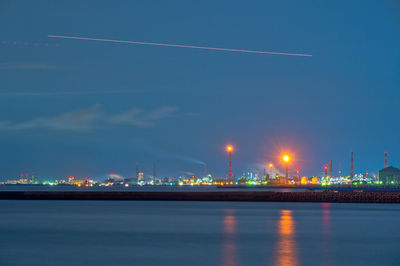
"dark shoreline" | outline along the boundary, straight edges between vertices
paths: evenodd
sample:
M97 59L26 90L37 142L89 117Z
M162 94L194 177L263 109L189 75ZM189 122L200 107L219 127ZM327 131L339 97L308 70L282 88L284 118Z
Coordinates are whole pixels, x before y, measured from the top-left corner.
M400 203L400 192L307 192L280 192L258 191L220 192L117 192L89 191L83 192L71 191L65 192L33 191L26 192L18 191L8 191L6 192L0 192L0 200L129 200L190 201L247 201L270 202L310 202L365 203Z

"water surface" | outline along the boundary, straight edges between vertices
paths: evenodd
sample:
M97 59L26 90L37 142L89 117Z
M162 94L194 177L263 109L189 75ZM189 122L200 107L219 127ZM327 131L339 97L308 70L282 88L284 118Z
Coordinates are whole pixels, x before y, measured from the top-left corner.
M175 202L145 201L0 201L0 265L186 265L377 265L398 265L400 261L399 243L400 205L390 204L340 204L316 203L220 202Z

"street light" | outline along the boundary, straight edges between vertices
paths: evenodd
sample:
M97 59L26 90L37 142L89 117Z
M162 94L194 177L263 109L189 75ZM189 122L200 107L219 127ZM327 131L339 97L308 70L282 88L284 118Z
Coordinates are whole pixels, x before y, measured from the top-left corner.
M290 156L285 154L284 156L283 154L283 160L286 164L287 163L290 161Z
M285 154L284 154L282 158L282 159L285 164L286 176L285 174L287 181L289 176L289 171L288 166L290 159L291 159L289 155Z
M269 164L270 172L270 179L272 179L272 178L273 164L271 163Z

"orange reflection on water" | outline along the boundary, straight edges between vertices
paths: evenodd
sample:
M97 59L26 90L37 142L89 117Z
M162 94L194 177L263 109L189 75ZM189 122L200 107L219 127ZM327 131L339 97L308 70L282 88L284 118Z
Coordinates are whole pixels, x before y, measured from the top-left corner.
M332 265L331 247L330 243L331 239L331 210L331 203L322 203L322 234L323 238L322 245L323 265Z
M278 242L275 254L275 261L274 265L281 265L294 266L299 264L298 260L297 249L297 245L295 239L295 222L293 218L291 210L281 210L280 214L280 218L278 222Z
M329 203L322 203L322 219L323 233L324 235L328 235L330 231L330 208L331 204Z
M224 230L225 234L229 235L233 235L235 233L236 229L236 220L234 214L234 210L228 209L227 211L226 209L226 214L224 217Z
M224 217L223 224L223 230L224 234L223 241L223 254L222 259L223 257L222 265L231 266L239 265L238 264L237 257L236 234L236 219L234 214L234 210L230 209L227 209Z

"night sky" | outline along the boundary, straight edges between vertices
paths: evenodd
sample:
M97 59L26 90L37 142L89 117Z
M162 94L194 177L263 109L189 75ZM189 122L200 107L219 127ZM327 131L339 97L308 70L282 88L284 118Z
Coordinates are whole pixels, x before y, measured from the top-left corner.
M400 86L400 7L397 1L151 1L0 1L0 177L5 178L33 172L41 176L79 176L104 177L111 172L129 177L135 175L136 166L150 175L155 160L158 176L177 175L188 173L204 174L204 162L213 175L225 175L227 171L227 155L223 148L227 144L234 144L233 170L236 175L247 169L261 169L270 162L279 163L282 152L293 154L292 167L300 166L304 175L319 175L323 165L332 159L335 174L339 165L347 175L350 167L350 150L355 152L355 172L375 172L383 167L383 154L386 150L394 166L400 166L399 114ZM313 54L309 57L254 54L72 40L50 39L49 34L269 51Z

